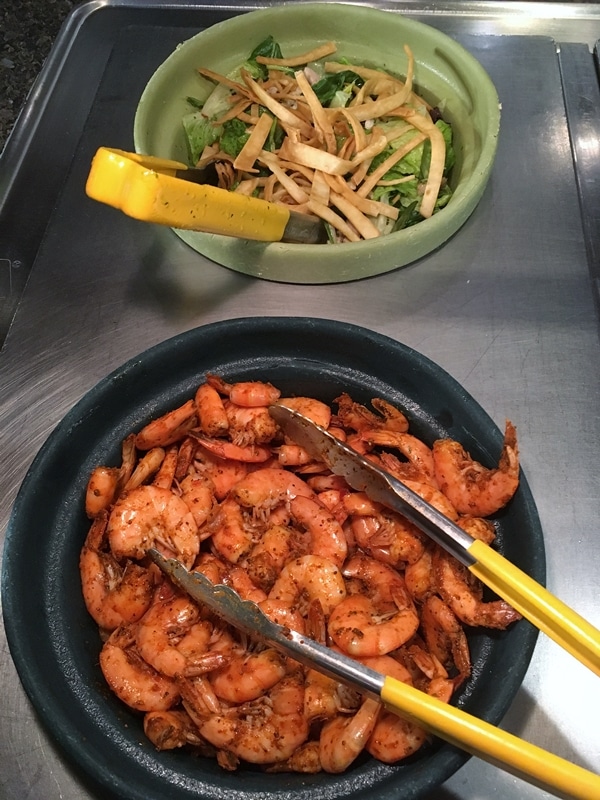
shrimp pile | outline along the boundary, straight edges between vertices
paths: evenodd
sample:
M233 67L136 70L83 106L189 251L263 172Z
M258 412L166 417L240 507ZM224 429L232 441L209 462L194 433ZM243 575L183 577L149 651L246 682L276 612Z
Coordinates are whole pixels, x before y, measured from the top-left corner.
M508 421L499 466L490 470L473 460L460 444L445 438L430 446L408 432L408 420L400 410L375 397L370 409L342 393L332 407L312 397L283 397L273 385L256 381L232 383L210 373L191 399L124 439L120 467L97 466L89 477L84 506L92 523L79 557L83 596L101 636L100 668L109 687L123 703L142 715L145 734L158 750L189 747L231 771L248 762L270 772L287 771L341 773L363 752L390 764L412 755L428 740L425 730L385 710L381 704L244 636L176 589L145 554L150 546L255 602L270 619L447 702L471 673L466 627L477 626L504 629L520 617L504 600L484 600L481 585L463 566L423 535L410 521L354 490L281 432L267 410L276 401L299 411L405 483L471 535L491 543L496 532L490 517L509 501L518 486L518 450L515 427Z

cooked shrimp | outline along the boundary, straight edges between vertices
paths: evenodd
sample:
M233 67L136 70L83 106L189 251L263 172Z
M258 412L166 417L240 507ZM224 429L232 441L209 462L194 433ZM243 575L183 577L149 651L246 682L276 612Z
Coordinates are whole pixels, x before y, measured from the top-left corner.
M280 467L296 467L311 464L315 461L306 449L296 444L281 444L277 449L277 461Z
M144 614L152 602L154 581L151 571L129 561L124 569L111 553L105 549L106 531L108 519L108 514L104 511L98 514L91 526L80 554L80 571L83 595L87 610L98 625L105 630L113 630L119 626L139 620Z
M371 698L366 698L359 709L353 716L339 715L325 723L320 734L320 743L319 754L322 767L327 772L336 774L345 771L361 753L365 747L374 729L382 707L379 702Z
M404 577L407 590L413 599L418 602L422 602L424 600L435 591L435 578L433 568L432 547L424 547L420 557L417 560L407 564L404 573Z
M144 660L162 674L170 677L193 675L198 672L202 673L221 666L225 660L221 657L212 657L207 659L212 630L212 626L209 622L200 620L200 612L198 606L185 597L172 595L165 598L158 597L138 624L136 634L137 649Z
M120 473L119 468L114 467L98 466L92 472L88 481L85 498L85 509L86 513L89 518L94 518L101 512L108 509L112 504L116 496L119 483Z
M434 569L439 593L461 621L470 626L481 626L500 629L505 629L513 622L520 619L521 615L503 600L483 601L482 596L483 588L479 580L472 575L469 570L444 551L438 548L435 552L434 559Z
M141 450L149 450L155 447L164 447L177 441L197 423L194 401L189 399L181 406L168 412L144 426L137 434L135 440L136 447Z
M404 480L405 485L440 512L453 521L457 521L459 517L457 510L443 492L427 483L423 483L422 481Z
M181 493L181 498L189 509L200 532L200 539L202 539L211 534L207 532L203 535L201 528L210 516L215 504L214 486L210 479L192 474L188 474L181 481L179 485Z
M246 556L251 550L255 542L255 534L245 519L239 504L230 496L217 506L207 524L207 529L212 535L211 542L215 550L230 563L235 564Z
M217 501L222 501L239 481L243 479L248 472L249 467L248 463L237 461L233 459L223 459L210 453L198 444L193 465L194 471L201 477L210 482L214 489L214 495Z
M346 588L342 574L337 566L327 558L315 555L305 555L287 563L275 583L269 594L269 599L283 602L292 607L298 607L302 613L308 612L308 603L318 599L326 616L346 597Z
M432 450L422 441L416 437L405 432L400 432L377 429L363 431L362 436L369 444L396 449L403 455L414 468L422 482L437 486Z
M112 691L127 705L139 711L166 711L173 707L179 699L180 695L176 682L171 678L161 674L148 664L140 655L135 646L135 636L131 627L117 628L106 641L100 653L99 661L103 675Z
M192 467L198 445L195 439L191 436L185 436L181 442L177 445L177 462L175 472L175 480L179 482L185 478L190 471L194 471Z
M351 691L344 685L316 670L307 670L305 681L305 714L309 722L322 721L332 718L340 713L350 713L357 710L359 699L358 693Z
M337 417L340 421L343 427L349 428L357 432L378 428L403 432L408 431L408 422L404 414L386 401L380 398L374 398L371 402L378 414L371 411L364 406L354 401L346 392L335 400L338 405Z
M503 446L498 466L494 469L488 469L473 459L459 443L449 439L437 440L433 446L433 453L437 480L442 490L461 514L467 514L478 517L486 517L495 513L509 501L517 490L519 481L519 459L516 430L510 421L507 420Z
M496 530L494 524L491 520L477 517L463 516L456 521L457 525L474 538L482 540L487 544L492 544L496 537Z
M424 602L421 611L421 629L429 652L448 670L458 671L458 675L454 680L455 686L459 684L471 674L471 662L468 644L464 630L456 616L450 607L436 595L431 595Z
M298 496L315 497L314 492L302 478L287 470L276 468L265 468L256 470L247 474L233 489L232 495L242 506L252 509L254 514L268 516L271 511L280 504L287 502Z
M152 485L167 489L171 489L174 482L178 461L179 447L176 445L170 445L164 451L164 455L161 463L152 481Z
M258 604L264 614L273 622L284 627L302 634L306 634L306 626L304 618L298 609L291 607L283 601L267 598Z
M233 657L227 665L211 674L210 681L216 695L227 702L239 704L251 701L256 699L274 687L286 674L285 659L275 650L268 648L259 652L251 653L243 652Z
M345 534L340 524L327 508L312 498L300 495L292 499L290 505L290 511L295 522L301 524L307 531L310 537L310 552L317 556L321 556L330 560L339 567L344 563L348 549Z
M178 709L163 711L150 711L145 714L143 725L145 734L158 750L167 750L179 748L188 745L208 749L192 720L184 710Z
M219 376L211 374L206 376L207 383L217 390L220 393L230 398L231 402L239 406L250 407L268 406L276 402L280 396L280 391L270 383L255 381L244 381L231 384L226 382Z
M143 485L131 491L123 494L116 502L109 517L107 532L112 552L118 559L127 558L143 559L148 548L157 547L165 556L177 558L190 568L199 550L198 528L191 513L183 500L168 490L148 485Z
M287 407L306 417L325 429L329 428L331 417L331 408L326 404L314 398L299 396L297 397L284 397L279 400L279 404Z
M226 401L224 406L228 421L228 435L232 442L243 447L252 444L267 444L273 440L277 434L278 428L267 407L260 406L252 407L239 406L230 401Z
M239 461L246 463L263 463L269 460L272 456L271 449L264 445L254 444L240 445L224 439L214 438L209 438L193 432L193 434L202 447L214 455L223 459Z
M268 592L271 588L286 563L297 549L295 532L291 528L281 525L270 525L250 551L243 564L254 583Z
M400 574L393 568L361 554L357 554L346 565L343 572L346 577L359 580L365 588L364 593L351 594L335 607L329 619L328 630L331 637L344 652L356 657L366 657L386 654L401 646L416 632L419 624L418 615Z
M302 676L288 674L269 693L254 701L225 710L220 714L210 715L200 723L201 735L218 748L232 753L245 761L257 764L276 763L286 761L308 739L309 727L303 712L304 685Z
M383 709L374 730L366 745L366 749L372 756L385 763L394 763L412 755L420 749L427 739L427 734L425 730L414 723L407 720L390 711Z
M204 435L211 438L226 434L229 427L229 421L224 406L222 398L214 387L207 383L203 383L198 388L195 395L194 402L195 407L200 429Z
M388 510L383 510L376 515L370 516L356 515L351 522L352 532L357 543L366 553L380 561L395 567L413 563L421 557L424 548L423 536L416 526L399 514Z
M296 749L289 759L267 767L266 772L271 773L288 772L292 772L308 774L314 774L320 772L322 768L319 753L320 746L318 741L311 740L305 743Z
M127 482L123 488L123 492L128 492L136 488L151 479L160 469L165 457L165 449L161 447L153 447L146 452L138 462Z
M236 565L231 565L228 571L227 583L232 587L243 600L248 600L257 603L266 600L267 595L263 589L255 585L247 571L243 568Z

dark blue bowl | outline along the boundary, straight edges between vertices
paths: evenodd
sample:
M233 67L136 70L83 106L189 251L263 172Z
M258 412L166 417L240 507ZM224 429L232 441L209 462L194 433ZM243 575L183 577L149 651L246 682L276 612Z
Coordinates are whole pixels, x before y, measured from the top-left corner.
M82 504L90 470L98 464L119 464L121 439L151 418L188 399L208 371L233 380L256 378L273 382L286 394L308 394L330 402L344 390L363 404L380 396L406 410L413 432L430 442L446 435L458 440L479 460L490 465L497 461L503 436L492 420L455 380L428 359L396 341L353 325L320 319L275 317L238 319L203 326L169 340L134 358L99 383L67 414L37 455L17 496L6 537L2 579L3 612L10 649L24 687L43 722L77 770L81 770L99 796L135 800L302 800L350 798L357 800L417 800L441 784L465 763L469 756L446 742L434 741L409 760L391 767L364 756L342 775L267 774L249 766L231 774L220 769L215 762L181 751L157 752L143 734L141 717L121 704L106 687L98 665L100 638L82 600L77 559L89 525ZM505 631L478 630L469 634L474 673L452 702L492 724L499 724L522 682L534 648L537 630L524 620ZM524 476L516 495L497 518L499 551L541 583L545 578L544 544L536 507Z

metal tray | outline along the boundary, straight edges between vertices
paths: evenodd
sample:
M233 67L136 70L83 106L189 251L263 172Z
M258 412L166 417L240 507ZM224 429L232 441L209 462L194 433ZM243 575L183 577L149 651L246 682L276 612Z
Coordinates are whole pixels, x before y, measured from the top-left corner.
M600 103L595 54L600 32L600 12L594 4L526 3L371 3L415 17L456 37L482 62L496 84L503 106L502 128L495 171L479 208L460 232L439 251L406 268L364 281L334 286L294 286L263 282L219 267L190 250L172 232L136 223L86 199L83 188L91 157L99 145L132 148L132 122L137 100L151 73L179 41L230 15L270 4L253 2L188 4L108 2L79 5L66 22L0 159L0 370L3 391L0 397L0 530L4 533L16 492L38 448L72 405L102 377L149 346L201 324L238 317L267 315L316 316L359 324L399 340L432 359L460 381L501 427L508 416L518 425L524 464L545 533L549 588L599 626L595 565L600 557L600 494L596 477L600 444L598 315L600 218L598 171L600 143ZM503 723L508 729L586 767L599 769L600 750L595 721L600 709L596 678L541 636L526 679ZM1 714L5 730L0 742L0 794L5 798L39 797L87 800L98 796L75 767L65 761L39 723L20 686L2 631L0 643ZM541 799L544 793L473 759L435 794L435 800Z

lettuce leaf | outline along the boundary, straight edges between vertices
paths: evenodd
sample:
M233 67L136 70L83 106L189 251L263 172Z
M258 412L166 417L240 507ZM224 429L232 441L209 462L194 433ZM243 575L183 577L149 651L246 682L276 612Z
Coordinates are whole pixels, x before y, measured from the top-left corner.
M219 137L223 130L222 126L214 125L200 110L186 115L183 119L183 125L187 143L190 162L193 166L197 163L205 147L214 143Z
M247 127L245 123L238 119L232 119L224 122L222 133L220 136L220 149L234 158L239 154L250 135L247 131Z

